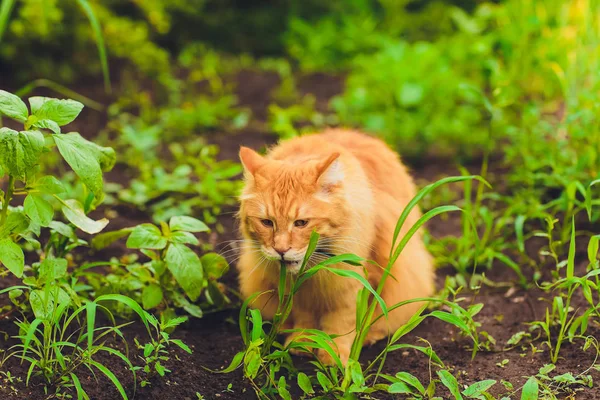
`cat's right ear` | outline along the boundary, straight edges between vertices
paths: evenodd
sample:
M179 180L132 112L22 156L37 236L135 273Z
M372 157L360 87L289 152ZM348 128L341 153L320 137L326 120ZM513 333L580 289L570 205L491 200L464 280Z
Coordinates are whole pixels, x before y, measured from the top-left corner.
M257 170L266 163L266 159L255 151L247 147L242 146L239 153L239 156L244 169L245 175L248 178L254 177Z

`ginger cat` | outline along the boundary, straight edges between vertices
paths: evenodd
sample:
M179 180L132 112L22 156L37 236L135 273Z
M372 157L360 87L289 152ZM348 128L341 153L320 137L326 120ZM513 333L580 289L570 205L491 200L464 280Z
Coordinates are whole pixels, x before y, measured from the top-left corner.
M259 296L252 306L260 309L265 318L272 318L278 306L277 289L281 262L286 264L288 272L293 274L299 271L312 231L316 230L320 235L318 246L308 265L315 265L332 254L352 253L377 262L382 267L387 266L395 225L402 211L416 193L414 183L397 155L380 140L355 131L331 129L323 133L303 136L286 141L271 149L265 158L249 148L241 147L240 156L245 172L245 187L241 196L240 228L243 238L242 253L238 263L241 293L245 299L256 292L273 290L273 294ZM334 339L341 361L346 364L355 335L356 297L362 286L356 280L338 276L326 271L321 271L304 283L296 295L288 324L295 329L318 328L329 334L343 335ZM394 265L384 287L382 297L388 306L413 298L430 296L434 290L432 260L418 232L409 242ZM387 336L407 321L422 304L413 302L389 313L389 319L382 318L371 328L366 342L371 344ZM382 274L382 269L367 262L367 279L376 289ZM404 225L400 239L420 216L415 208ZM331 363L331 357L322 349L316 354L322 362ZM363 268L342 264L334 267L350 269L364 275ZM288 345L298 334L291 334L286 341Z

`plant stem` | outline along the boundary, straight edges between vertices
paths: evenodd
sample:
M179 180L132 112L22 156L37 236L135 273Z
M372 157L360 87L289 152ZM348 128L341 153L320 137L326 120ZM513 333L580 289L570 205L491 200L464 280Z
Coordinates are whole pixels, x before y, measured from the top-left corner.
M13 195L15 180L14 176L10 175L9 176L8 188L5 195L1 213L0 216L0 226L4 225L6 221L8 211L8 207Z

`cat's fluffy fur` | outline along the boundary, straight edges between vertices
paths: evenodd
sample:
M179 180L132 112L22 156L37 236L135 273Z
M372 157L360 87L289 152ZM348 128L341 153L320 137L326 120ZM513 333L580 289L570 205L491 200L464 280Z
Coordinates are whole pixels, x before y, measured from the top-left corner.
M320 234L319 249L325 253L352 253L377 262L381 266L387 266L395 226L400 214L416 192L414 183L397 155L380 140L355 131L331 129L319 134L308 135L285 141L270 150L265 158L249 148L241 148L240 157L245 170L245 187L241 196L240 227L244 240L238 265L241 293L245 299L256 292L273 291L256 299L253 306L261 309L264 317L272 318L277 306L277 290L281 253L288 262L288 271L297 272L307 247L311 231L316 230ZM361 286L356 280L321 271L303 284L295 299L288 327L298 328L318 328L330 334L339 334L335 341L341 360L346 362L355 334L356 298ZM394 265L381 295L388 307L404 300L431 295L434 289L432 260L423 243L420 234L416 234L409 242ZM413 303L399 308L389 314L389 319L381 318L370 330L366 342L373 343L394 331L411 317L421 304ZM368 280L376 287L382 275L382 269L366 262ZM419 219L419 212L415 208L404 225L400 238ZM363 274L363 268L342 264L334 267L352 269ZM309 265L313 265L327 256L316 253ZM332 362L326 352L318 352L319 358L325 362ZM287 338L288 344L293 338L293 334Z

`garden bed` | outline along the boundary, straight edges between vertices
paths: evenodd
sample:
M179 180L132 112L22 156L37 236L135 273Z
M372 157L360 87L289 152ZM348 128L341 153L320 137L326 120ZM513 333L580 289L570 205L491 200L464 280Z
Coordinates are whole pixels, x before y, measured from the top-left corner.
M515 333L529 329L527 323L543 318L547 305L547 294L535 288L523 290L514 285L502 285L516 280L515 274L506 266L496 265L488 274L498 287L485 286L477 293L467 292L460 295L465 303L484 303L483 310L474 318L482 325L478 330L487 332L497 343L488 350L481 350L471 359L471 342L460 336L458 331L438 319L427 319L405 338L408 344L426 340L448 368L466 384L486 379L510 381L515 390L549 361L547 350L532 355L532 346L503 351L505 344ZM235 354L244 348L237 323L239 310L231 309L210 314L200 319L192 319L175 331L173 337L180 339L193 350L191 355L175 348L171 349L170 360L163 364L172 371L164 379L153 378L148 386L134 390L135 384L125 364L108 357L99 360L111 366L132 399L251 399L257 397L240 370L227 374L213 373L227 366ZM48 399L42 382L35 377L25 386L28 366L12 356L1 369L11 373L0 378L0 399ZM238 78L238 94L242 105L250 107L259 120L266 118L266 106L270 104L269 93L277 84L276 78L246 71ZM220 158L236 160L240 144L258 148L276 141L259 122L237 133L212 135L208 139L220 145ZM391 374L401 371L409 372L424 382L430 382L430 361L421 353L411 350L389 354L384 371ZM582 373L595 363L595 355L591 349L587 352L582 351L583 341L564 345L556 372ZM325 75L315 75L301 80L301 92L316 94L318 106L325 107L327 99L341 90L340 79ZM419 183L424 184L458 172L453 160L431 158L413 166L413 173ZM97 216L110 210L112 214L109 230L138 225L149 220L148 216L132 207L120 205L112 208L104 207L96 212ZM104 375L93 376L84 370L78 376L91 399L116 399L120 396ZM224 233L203 238L213 243L218 251L224 252L229 249L228 243L237 238L235 208L228 208L217 218L224 228ZM461 235L460 220L452 216L433 220L427 225L434 238L449 235ZM77 257L87 262L107 260L111 257L120 257L128 251L123 243L116 243L101 251L79 251ZM146 332L140 322L123 329L131 361L142 360L133 338L144 340ZM88 132L99 131L106 122L105 115L87 109L81 120ZM0 345L7 352L17 341L8 337L18 334L13 321L8 317L0 320L0 329L7 337ZM132 177L122 165L118 164L106 177L106 181L124 184ZM586 249L580 248L575 257L576 275L586 271ZM544 244L543 240L535 238L527 242L527 252L534 260ZM505 169L502 165L493 162L489 175L491 181L501 183ZM443 288L445 278L455 274L454 269L441 266L437 273L438 288ZM364 351L361 361L369 361L382 350L384 343L379 343ZM235 291L237 283L234 265L222 281ZM77 89L97 100L98 88L85 86ZM600 395L592 388L581 395L586 399L600 399ZM588 335L598 336L600 331L596 325L589 327ZM126 347L121 342L111 339L110 344L124 351ZM491 392L495 395L503 393L503 385L497 384ZM481 162L472 162L470 172L477 173ZM16 282L8 278L3 278L2 289ZM375 398L397 398L391 395L376 394ZM599 374L593 369L589 372L596 380ZM574 305L583 302L582 297L574 299ZM445 397L447 393L440 388L437 393ZM233 263L234 254L227 258ZM298 360L301 370L304 361Z

